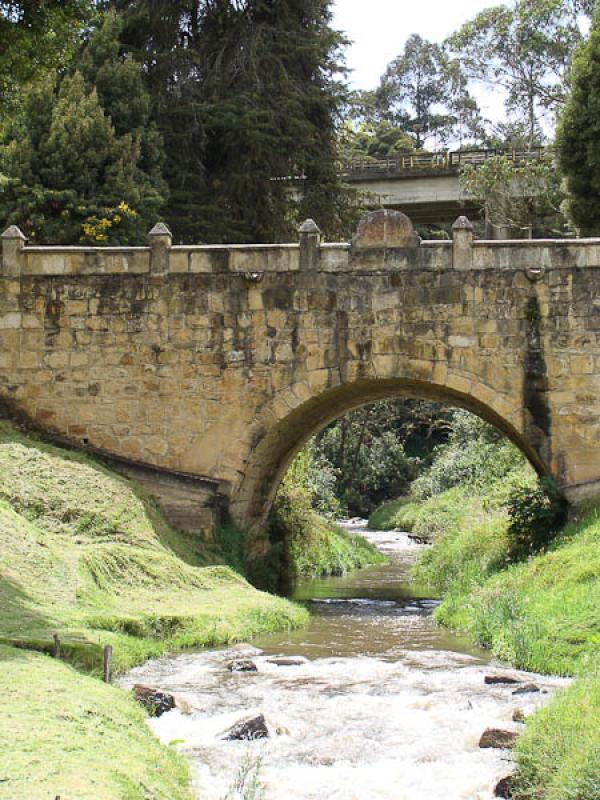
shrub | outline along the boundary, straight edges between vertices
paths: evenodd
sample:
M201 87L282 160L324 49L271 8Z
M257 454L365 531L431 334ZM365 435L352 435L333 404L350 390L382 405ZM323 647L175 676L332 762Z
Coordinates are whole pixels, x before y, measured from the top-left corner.
M520 560L546 547L566 520L566 502L563 495L551 479L545 478L533 485L514 485L507 501L509 520L508 532L510 544L509 553L511 560Z

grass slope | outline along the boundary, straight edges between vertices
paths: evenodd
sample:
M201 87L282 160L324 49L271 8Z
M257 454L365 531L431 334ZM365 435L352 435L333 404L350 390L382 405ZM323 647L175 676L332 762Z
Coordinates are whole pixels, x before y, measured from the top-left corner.
M145 714L139 705L124 692L78 672L74 668L43 655L0 645L0 668L5 688L2 693L2 725L0 729L0 798L38 800L59 797L69 800L105 800L112 798L123 800L190 800L187 765L184 759L157 741L145 723Z
M567 525L546 551L518 564L508 564L509 543L507 514L493 502L474 496L460 500L451 490L437 496L437 510L446 505L448 526L421 558L415 570L415 577L437 589L444 599L435 616L441 624L468 631L475 640L518 667L541 672L580 676L573 686L555 697L549 706L529 719L515 750L517 773L514 800L600 800L600 675L597 666L600 662L600 509L592 510L578 520Z
M115 668L120 671L171 648L212 645L249 637L258 632L301 624L306 618L306 612L284 600L259 592L229 567L214 564L216 554L207 552L203 544L171 528L148 498L131 482L115 475L85 455L64 450L32 440L7 423L0 423L0 549L3 555L0 576L0 640L10 644L49 649L53 632L61 634L65 656L85 669L99 671L103 644L113 644Z
M9 423L0 422L0 692L2 699L2 731L0 735L0 797L123 800L185 800L190 798L185 761L155 740L145 724L145 714L127 693L98 681L104 644L112 644L116 672L169 650L189 646L216 645L270 630L296 626L308 619L305 609L257 590L229 567L216 563L220 553L207 549L204 543L170 527L151 500L130 481L115 475L84 454L59 449L24 435ZM31 650L49 651L55 631L61 637L61 656L71 666ZM92 674L83 676L74 666Z

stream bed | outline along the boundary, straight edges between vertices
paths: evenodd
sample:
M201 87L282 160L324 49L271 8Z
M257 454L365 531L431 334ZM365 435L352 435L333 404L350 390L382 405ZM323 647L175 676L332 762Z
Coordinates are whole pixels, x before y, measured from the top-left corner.
M301 630L269 635L232 648L191 653L154 660L128 673L121 682L126 687L139 683L169 691L185 699L193 713L185 714L177 709L149 721L155 733L165 743L173 743L191 762L195 794L203 800L221 800L240 797L230 790L241 765L260 763L259 776L267 800L490 800L498 780L511 772L510 750L479 749L479 739L486 728L520 730L511 717L516 707L528 714L549 700L553 691L568 681L519 671L493 661L489 653L472 645L468 639L437 627L430 616L438 603L409 581L409 571L421 548L404 533L366 531L364 521L345 521L347 529L362 533L385 553L390 562L339 577L305 582L297 588L293 599L308 601L314 616L309 625ZM224 733L238 721L263 713L271 736L251 742L223 740ZM541 691L513 696L516 685L485 685L484 676L502 673L536 685ZM256 672L230 672L231 661L250 658L257 668ZM274 663L281 657L294 663Z

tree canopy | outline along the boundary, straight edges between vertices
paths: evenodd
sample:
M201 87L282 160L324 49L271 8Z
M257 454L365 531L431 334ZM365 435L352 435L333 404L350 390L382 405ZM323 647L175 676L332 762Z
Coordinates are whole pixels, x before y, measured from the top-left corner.
M15 222L34 240L61 243L132 243L145 240L148 229L156 220L165 190L160 171L162 151L159 135L149 119L149 100L145 92L140 67L128 58L120 58L118 38L121 22L112 14L108 14L65 76L53 73L27 93L20 113L15 117L7 133L2 151L3 192L0 196L0 214L8 223Z
M580 234L598 236L600 232L600 17L599 10L595 15L588 40L579 48L574 59L570 83L570 94L560 120L557 132L556 147L560 168L564 176L568 197L565 209Z

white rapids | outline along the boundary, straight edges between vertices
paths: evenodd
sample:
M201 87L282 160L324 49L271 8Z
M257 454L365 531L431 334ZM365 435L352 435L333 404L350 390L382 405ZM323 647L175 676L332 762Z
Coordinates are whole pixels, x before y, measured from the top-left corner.
M479 739L485 728L520 729L511 716L517 706L527 714L548 700L552 692L567 681L525 673L490 662L488 655L435 626L429 615L435 602L407 589L407 572L419 549L403 533L362 532L390 556L390 565L363 570L345 578L321 580L305 586L300 596L314 596L315 619L304 631L262 637L258 648L247 645L162 658L130 671L121 684L145 683L177 694L189 702L191 715L175 710L148 723L163 743L171 743L191 760L196 797L211 800L238 798L229 789L242 762L259 762L264 800L491 800L496 782L511 771L509 751L478 748ZM253 742L223 741L223 733L239 720L262 713L266 717L271 737ZM513 696L514 686L484 684L484 675L500 671L538 686L541 692ZM258 672L230 673L227 664L240 656L253 659ZM268 661L275 655L293 655L299 663L282 666ZM362 526L347 524L355 531Z

